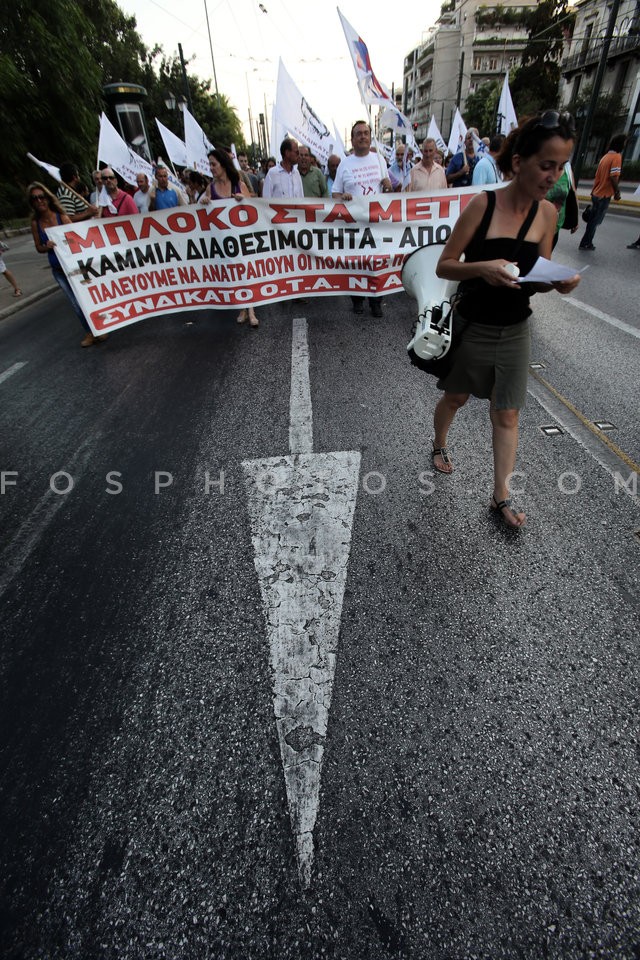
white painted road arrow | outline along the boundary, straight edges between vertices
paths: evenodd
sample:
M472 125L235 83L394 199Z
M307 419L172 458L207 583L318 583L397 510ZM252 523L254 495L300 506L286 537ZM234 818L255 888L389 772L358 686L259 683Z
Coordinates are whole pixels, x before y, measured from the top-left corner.
M321 770L332 690L360 466L359 451L312 454L312 423L305 319L294 319L292 355L290 443L291 455L242 463L249 501L255 559L265 611L274 688L274 706L291 821L296 843L300 881L305 888L310 884L314 852L313 835L319 804Z

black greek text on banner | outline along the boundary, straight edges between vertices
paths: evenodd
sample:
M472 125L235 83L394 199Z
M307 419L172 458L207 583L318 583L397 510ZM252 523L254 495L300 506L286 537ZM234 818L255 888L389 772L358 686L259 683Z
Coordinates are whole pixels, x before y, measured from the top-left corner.
M207 308L228 309L279 301L304 295L325 296L345 295L380 296L401 291L400 274L405 257L421 246L445 243L460 212L477 191L465 188L434 193L408 193L356 198L348 202L306 199L288 201L253 199L215 201L206 207L191 206L128 217L80 222L48 229L60 262L95 335L166 313Z

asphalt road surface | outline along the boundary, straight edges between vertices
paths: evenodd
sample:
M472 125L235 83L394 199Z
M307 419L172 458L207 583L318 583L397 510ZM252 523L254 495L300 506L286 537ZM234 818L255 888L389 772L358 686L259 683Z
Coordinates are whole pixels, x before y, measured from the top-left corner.
M383 320L353 316L348 298L298 300L259 309L260 329L236 325L234 312L186 313L133 325L87 351L79 348L82 330L58 291L0 323L1 549L0 943L6 960L237 960L344 960L640 957L638 561L640 557L638 382L640 253L625 248L637 235L637 220L610 216L597 232L595 253L578 253L577 238L563 235L555 258L588 269L570 301L555 294L535 297L533 369L522 424L517 500L530 517L526 530L513 534L490 517L491 459L486 403L470 400L451 431L452 477L433 476L429 454L435 383L408 364L405 348L416 306L403 294L386 298Z

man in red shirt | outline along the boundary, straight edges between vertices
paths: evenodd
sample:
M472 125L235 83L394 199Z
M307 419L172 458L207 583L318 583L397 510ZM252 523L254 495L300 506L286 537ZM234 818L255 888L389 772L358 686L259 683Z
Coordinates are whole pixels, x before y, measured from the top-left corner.
M626 143L626 135L622 134L614 137L611 141L608 151L601 159L597 169L591 194L591 214L583 237L579 245L580 250L595 250L593 239L597 228L603 220L612 197L616 201L620 201L619 183L622 165L622 157L621 153Z
M109 196L109 206L100 206L100 218L105 218L128 215L137 215L138 211L137 207L132 197L118 187L117 179L112 169L106 166L101 172L101 180Z

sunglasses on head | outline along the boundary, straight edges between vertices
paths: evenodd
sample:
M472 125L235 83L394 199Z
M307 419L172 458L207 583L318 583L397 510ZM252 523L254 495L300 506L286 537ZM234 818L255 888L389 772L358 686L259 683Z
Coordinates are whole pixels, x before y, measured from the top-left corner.
M568 112L561 112L554 110L547 110L541 114L537 122L536 126L551 130L558 129L561 125L568 126L572 131L575 126L574 117Z

